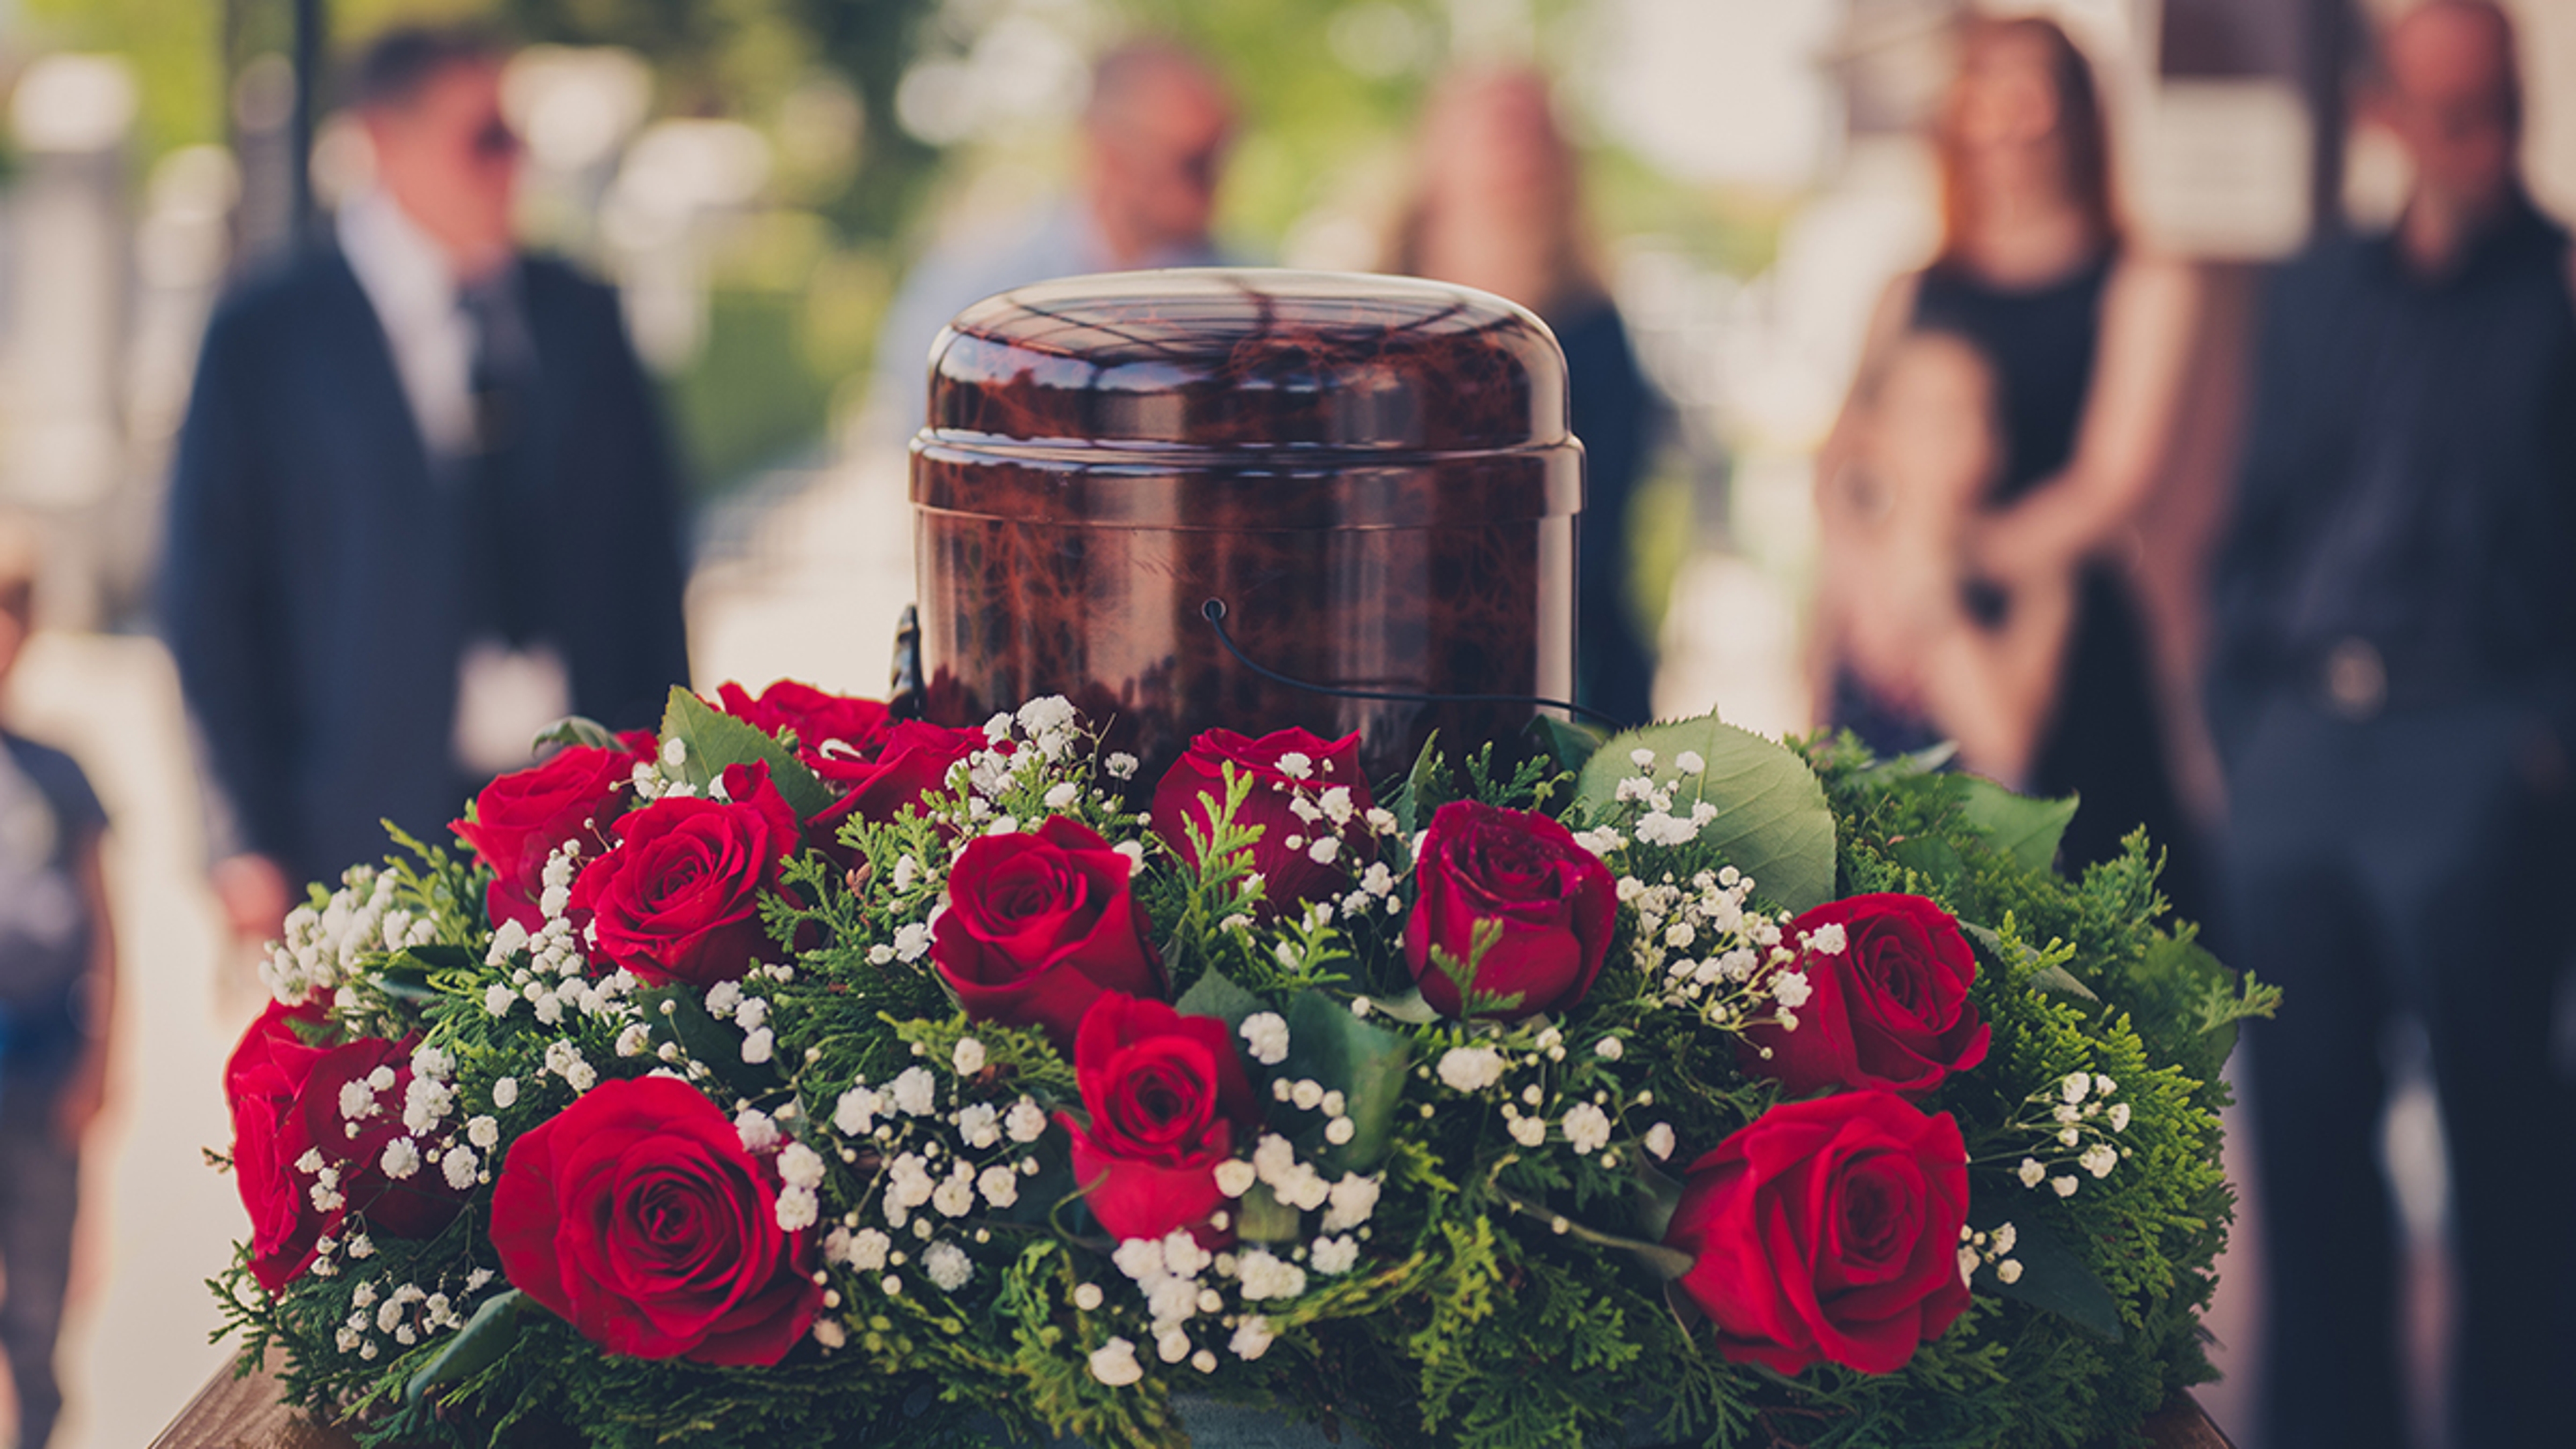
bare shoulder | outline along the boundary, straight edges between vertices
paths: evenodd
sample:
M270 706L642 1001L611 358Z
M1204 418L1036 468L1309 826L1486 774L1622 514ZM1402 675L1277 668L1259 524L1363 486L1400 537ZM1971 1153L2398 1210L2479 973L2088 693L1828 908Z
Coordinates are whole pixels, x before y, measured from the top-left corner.
M2112 274L2107 305L2113 309L2156 316L2187 315L2199 305L2204 289L2204 276L2200 268L2189 260L2170 253L2135 248L2122 257Z

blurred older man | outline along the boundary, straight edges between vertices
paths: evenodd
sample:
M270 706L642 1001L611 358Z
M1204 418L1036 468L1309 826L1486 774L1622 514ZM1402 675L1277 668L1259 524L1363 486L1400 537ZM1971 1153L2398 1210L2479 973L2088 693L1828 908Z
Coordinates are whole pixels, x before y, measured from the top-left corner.
M2391 1200L2374 1155L2385 1096L2382 1057L2391 1018L2410 1014L2425 1026L2448 1145L2460 1289L2453 1411L2461 1449L2568 1442L2576 1401L2568 1319L2575 1302L2569 1090L2550 1060L2553 991L2568 954L2569 764L2576 723L2576 318L2567 235L2531 205L2516 169L2523 116L2511 24L2494 4L2435 0L2391 29L2372 112L2415 160L2417 187L2393 233L2330 241L2276 280L2234 533L2220 568L2214 720L2230 777L2229 922L2236 961L2287 988L2287 1006L2249 1038L2269 1277L2268 1442L2275 1448L2369 1449L2401 1443Z
M374 44L356 70L352 101L373 150L374 186L341 208L333 234L235 291L211 321L174 467L163 595L164 624L231 823L216 881L237 930L255 936L276 930L293 885L383 854L382 819L434 841L477 781L527 759L533 731L569 711L625 727L653 720L668 686L685 680L677 490L652 391L626 338L614 293L557 262L520 254L511 227L520 148L500 109L502 52L474 32L400 29Z
M1081 127L1082 167L1078 192L1030 222L1018 222L993 239L972 237L927 255L907 280L879 337L876 365L876 394L904 435L921 425L926 410L927 352L942 325L967 305L1012 286L1093 272L1213 264L1221 260L1209 237L1222 168L1236 117L1227 88L1202 58L1166 40L1130 42L1105 54L1095 66Z

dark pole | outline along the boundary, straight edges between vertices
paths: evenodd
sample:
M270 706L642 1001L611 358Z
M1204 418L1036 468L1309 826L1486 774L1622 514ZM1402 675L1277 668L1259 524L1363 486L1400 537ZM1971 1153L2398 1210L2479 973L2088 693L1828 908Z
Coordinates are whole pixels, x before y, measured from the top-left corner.
M318 93L322 82L326 41L326 20L322 0L293 0L294 31L293 40L294 99L290 132L293 230L300 237L311 225L316 210L310 163L318 115Z

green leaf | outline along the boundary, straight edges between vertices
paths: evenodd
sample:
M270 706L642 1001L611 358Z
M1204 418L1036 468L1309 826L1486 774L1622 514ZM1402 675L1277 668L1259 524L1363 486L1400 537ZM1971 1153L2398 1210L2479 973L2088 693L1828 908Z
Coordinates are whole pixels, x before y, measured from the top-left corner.
M1639 1189L1639 1229L1644 1238L1660 1242L1666 1234L1684 1191L1682 1183L1664 1174L1649 1163L1644 1152L1631 1154Z
M1425 1000L1418 988L1397 997L1369 997L1371 1012L1410 1025L1430 1025L1440 1019L1438 1012Z
M1834 820L1817 777L1803 760L1779 743L1708 717L1626 731L1605 744L1580 773L1576 805L1594 821L1610 819L1622 809L1615 795L1618 780L1637 772L1629 753L1641 746L1657 753L1657 780L1673 785L1676 815L1705 799L1719 811L1697 836L1756 882L1756 893L1792 911L1803 911L1832 898L1836 865ZM1673 763L1685 750L1700 755L1705 766L1698 776L1673 774Z
M763 761L768 763L772 780L800 820L808 819L835 804L834 794L817 776L770 736L751 725L714 709L685 687L672 688L662 726L663 738L680 742L685 753L680 767L685 778L704 792L728 766Z
M548 744L602 748L622 752L625 747L613 732L597 722L583 716L571 715L558 720L536 734L531 743L531 753Z
M1954 848L1943 838L1928 835L1910 837L1891 843L1888 855L1899 864L1918 873L1938 889L1954 888L1964 876L1964 865Z
M1377 1165L1389 1149L1394 1117L1402 1095L1411 1052L1409 1039L1364 1022L1340 1002L1311 990L1290 1001L1286 1012L1291 1048L1281 1071L1294 1077L1311 1078L1328 1090L1344 1093L1346 1114L1356 1130L1348 1143L1335 1145L1323 1142L1321 1113L1300 1113L1310 1124L1315 1146L1302 1151L1327 1172L1367 1171Z
M1577 772L1604 746L1610 732L1598 726L1576 720L1567 720L1543 713L1534 717L1524 731L1535 739L1548 757L1564 770Z
M1979 1267L1972 1280L1976 1289L2020 1301L2056 1314L2098 1336L2117 1341L2125 1335L2116 1301L2097 1275L2033 1213L2015 1215L1986 1209L1971 1214L1971 1226L1988 1234L2007 1220L2014 1224L2017 1241L2008 1257L2022 1263L2022 1271L2015 1283L2003 1283L1992 1263Z
M1423 829L1430 810L1424 808L1427 801L1436 809L1437 779L1442 766L1437 752L1438 738L1436 729L1426 740L1413 765L1400 785L1384 793L1383 806L1396 816L1402 831L1407 837Z
M463 1379L493 1364L516 1340L527 1301L520 1290L510 1289L487 1300L445 1346L410 1379L404 1393L408 1404L418 1407L432 1387Z
M2047 799L2019 795L1980 777L1962 776L1967 786L1962 796L1961 816L2026 870L2053 871L2060 840L2079 805L2079 796Z
M1208 970L1174 1004L1175 1011L1184 1016L1204 1016L1223 1020L1231 1032L1249 1017L1266 1009L1261 1000L1217 971Z
M1957 743L1945 741L1915 752L1880 759L1855 775L1855 781L1871 785L1888 785L1900 779L1937 772L1958 754Z
M1256 1183L1233 1206L1237 1236L1247 1241L1276 1242L1297 1240L1301 1234L1301 1214L1294 1208L1279 1202L1268 1185Z

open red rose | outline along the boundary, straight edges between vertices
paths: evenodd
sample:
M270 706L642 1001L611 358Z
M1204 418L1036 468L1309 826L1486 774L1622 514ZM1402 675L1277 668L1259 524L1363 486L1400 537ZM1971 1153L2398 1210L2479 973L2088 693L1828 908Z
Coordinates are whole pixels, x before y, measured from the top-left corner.
M1407 963L1427 1002L1441 1013L1514 1019L1568 1007L1581 1000L1600 974L1616 921L1616 884L1606 867L1553 818L1461 800L1440 807L1424 837L1416 866L1419 894L1404 932ZM1500 934L1472 968L1472 1004L1458 982L1430 954L1437 947L1463 968L1473 958L1476 930L1485 922L1497 923Z
M1223 1201L1214 1168L1232 1156L1237 1133L1257 1130L1262 1115L1225 1023L1217 1018L1180 1015L1164 1003L1113 993L1098 996L1083 1019L1073 1048L1077 1081L1090 1120L1087 1126L1065 1113L1058 1118L1071 1135L1071 1166L1096 1217L1117 1239L1152 1238L1204 1223Z
M842 821L857 818L879 823L893 822L907 806L926 810L933 799L946 793L951 769L988 743L981 729L954 729L912 720L893 725L866 758L838 752L807 761L827 784L840 793L837 801L809 822L809 835L817 847L845 865L854 864L837 839Z
M310 1044L297 1028L316 1029L326 1020L318 1002L289 1008L272 1001L246 1033L226 1065L226 1090L234 1131L233 1160L237 1188L253 1222L251 1271L268 1291L278 1292L312 1265L321 1237L339 1232L351 1214L361 1215L370 1231L411 1238L429 1237L453 1219L461 1196L422 1160L424 1142L395 1157L401 1176L388 1171L386 1147L409 1134L401 1122L411 1078L409 1044L362 1037L331 1048ZM381 1067L389 1073L387 1086L375 1087L369 1079Z
M512 1143L493 1195L491 1237L508 1280L613 1354L727 1365L775 1365L809 1330L823 1291L812 1280L813 1244L776 1225L776 1190L766 1169L744 1149L732 1120L698 1090L667 1076L604 1082Z
M1249 793L1234 815L1234 825L1261 831L1249 850L1252 867L1264 879L1264 914L1277 915L1302 902L1340 893L1353 862L1365 863L1375 846L1363 815L1375 804L1358 761L1359 735L1327 741L1300 727L1252 738L1224 728L1201 733L1158 783L1151 805L1154 831L1193 868L1201 863L1200 844L1209 838L1226 795L1225 768L1252 782Z
M1927 1116L1892 1093L1866 1090L1778 1104L1692 1165L1664 1243L1695 1258L1679 1286L1715 1321L1717 1346L1730 1361L1761 1363L1789 1375L1826 1360L1871 1373L1889 1373L1905 1365L1920 1343L1943 1334L1971 1302L1956 1256L1968 1205L1965 1146L1949 1115Z
M775 885L781 862L799 846L796 816L770 780L766 764L729 766L721 777L727 798L664 798L633 811L616 822L617 847L586 865L571 887L573 913L590 913L599 952L649 984L683 981L701 987L740 977L771 944L758 912L761 894Z
M227 1063L225 1082L233 1129L233 1176L252 1223L251 1268L260 1284L274 1294L305 1271L314 1258L317 1241L335 1215L315 1207L310 1194L315 1178L293 1166L311 1145L297 1101L325 1049L308 1044L294 1029L297 1022L318 1027L324 1016L319 1004L288 1007L272 1001L246 1032Z
M1797 1092L1833 1087L1882 1087L1913 1095L1929 1091L1949 1073L1976 1067L1986 1056L1990 1031L1967 996L1976 976L1976 959L1952 916L1924 897L1900 894L1866 894L1828 903L1802 914L1786 929L1785 940L1803 946L1791 968L1804 974L1810 995L1795 1011L1795 1029L1766 1024L1750 1029L1739 1041L1744 1070L1777 1078ZM1839 933L1841 950L1822 949Z
M887 707L879 701L830 694L801 682L783 679L772 683L756 698L733 682L719 688L719 706L724 712L774 736L793 732L797 753L811 766L835 758L863 759L872 755L891 723Z
M624 809L634 766L651 759L656 744L649 733L622 737L625 749L578 746L563 749L536 766L497 777L478 794L468 815L451 827L495 874L486 895L492 925L514 920L531 933L544 924L540 908L543 869L549 856L567 840L582 839L585 856L595 857L607 848L609 826Z
M972 1018L1006 1025L1042 1027L1061 1049L1072 1043L1085 1013L1104 992L1159 996L1165 990L1160 958L1148 939L1149 921L1131 891L1131 862L1089 828L1066 817L1049 817L1033 831L978 838L963 850L949 873L948 906L934 925L930 955L945 982Z

